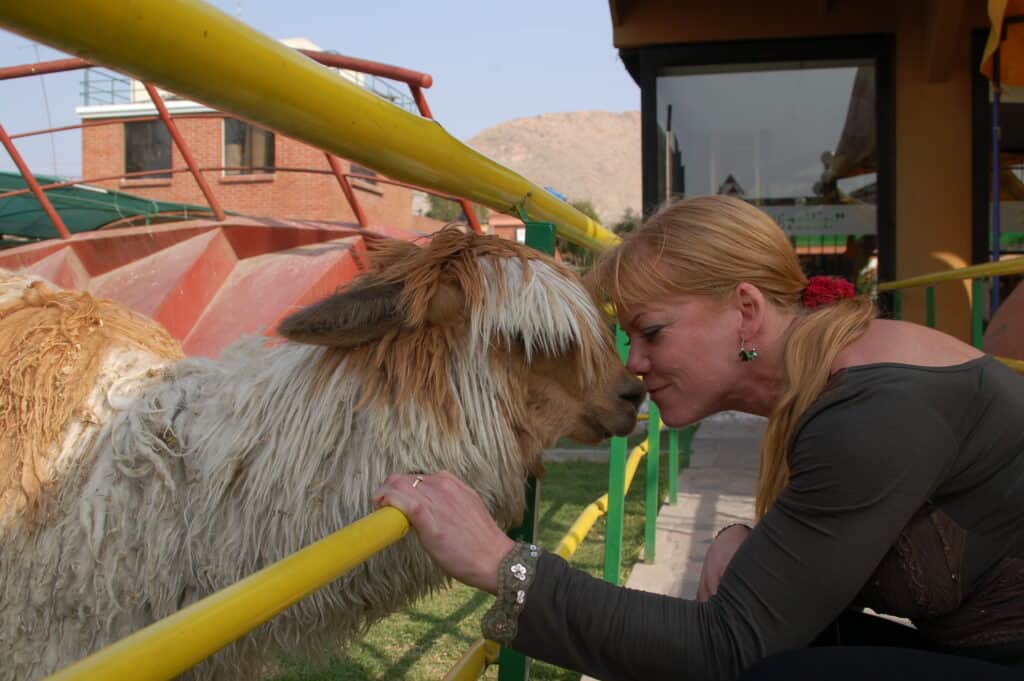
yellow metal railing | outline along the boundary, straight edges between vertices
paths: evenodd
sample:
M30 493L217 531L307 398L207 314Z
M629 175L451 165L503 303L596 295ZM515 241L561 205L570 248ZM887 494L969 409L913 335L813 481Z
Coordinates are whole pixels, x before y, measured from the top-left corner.
M488 667L498 661L501 646L496 642L483 639L478 639L470 648L468 652L453 666L445 676L443 681L474 681L480 677Z
M434 121L413 115L348 81L310 59L200 0L64 0L42 4L23 0L0 0L0 27L156 84L177 94L224 110L374 169L390 177L468 199L509 214L520 208L533 220L555 223L560 237L600 251L618 242L618 237L561 199L458 141Z
M608 493L606 493L585 508L555 548L554 553L567 560L573 555L591 529L598 518L607 513L608 505ZM648 442L645 441L632 450L626 464L624 494L628 492L632 481L640 462L648 452Z
M944 282L971 279L981 279L987 277L1024 273L1024 258L974 265L923 275L878 284L879 292L893 291L906 288L932 285Z
M893 296L892 314L895 319L902 319L902 305L901 290L909 288L926 286L926 325L935 328L935 303L934 288L935 284L952 281L971 280L971 342L977 348L982 349L983 345L985 299L984 279L990 277L1024 273L1024 258L1015 259L969 266L878 284L878 292L891 292ZM1007 358L997 357L995 358L1019 372L1024 373L1024 362Z
M404 514L393 508L386 507L214 594L115 643L92 655L48 677L44 681L104 681L108 679L131 679L135 681L165 681L182 673L311 593L337 578L404 536L410 527ZM497 661L500 647L497 643L480 639L449 671L443 681L468 681L479 678L486 668ZM597 521L608 510L608 492L584 509L553 551L564 559L569 560ZM648 453L649 442L645 441L631 451L625 470L625 493L629 490L640 462Z
M409 527L406 517L394 508L386 507L271 565L245 579L135 633L108 647L48 677L45 681L165 681L177 676L314 591L337 578L405 535Z

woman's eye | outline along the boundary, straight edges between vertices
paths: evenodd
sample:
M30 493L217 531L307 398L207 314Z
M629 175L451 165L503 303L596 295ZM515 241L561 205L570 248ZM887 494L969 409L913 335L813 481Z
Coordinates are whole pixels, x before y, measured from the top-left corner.
M650 326L652 327L647 327L641 330L641 334L646 341L652 341L656 337L663 327L661 326Z

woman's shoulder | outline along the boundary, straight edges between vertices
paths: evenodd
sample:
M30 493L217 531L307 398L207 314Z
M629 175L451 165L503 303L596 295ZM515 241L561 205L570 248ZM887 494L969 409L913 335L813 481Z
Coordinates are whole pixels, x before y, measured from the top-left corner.
M903 365L910 367L935 368L955 367L969 363L984 356L983 352L952 336L921 325L901 321L877 319L872 321L865 333L838 354L831 368L831 373L835 374L841 370L872 366Z
M922 421L930 422L949 410L951 402L962 402L965 391L978 384L979 376L987 372L1006 370L1001 364L989 355L947 334L915 324L891 320L874 320L865 333L837 356L824 389L803 415L800 427L815 419L828 421L829 429L841 431L832 420L847 423L886 418L897 412L907 419L915 419L911 412L918 413Z

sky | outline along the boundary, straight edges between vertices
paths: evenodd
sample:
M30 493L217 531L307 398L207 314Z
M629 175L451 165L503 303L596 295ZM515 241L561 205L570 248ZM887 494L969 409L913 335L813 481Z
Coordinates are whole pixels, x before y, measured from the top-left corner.
M620 112L640 109L639 89L626 72L612 43L611 22L607 3L600 0L520 0L512 5L491 0L356 0L213 0L214 5L264 33L278 39L304 37L329 50L430 73L435 83L425 92L435 117L453 136L464 140L489 127L510 119L555 112L597 110ZM0 122L9 134L80 123L74 108L81 103L81 71L0 82ZM80 173L80 135L74 131L16 140L16 146L34 173L78 177ZM0 30L0 67L68 56L15 34ZM5 152L0 151L0 170L14 170L14 164Z

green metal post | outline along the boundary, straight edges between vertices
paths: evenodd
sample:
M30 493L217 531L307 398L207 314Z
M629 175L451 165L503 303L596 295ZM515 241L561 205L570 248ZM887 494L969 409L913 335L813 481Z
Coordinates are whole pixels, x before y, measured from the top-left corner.
M674 428L669 431L669 503L674 504L678 502L679 453L679 430Z
M525 221L526 228L525 241L526 245L549 255L554 255L555 251L555 241L556 229L554 223Z
M972 322L972 344L977 348L982 348L983 342L983 321L985 301L985 296L984 279L977 278L972 280L972 298L971 302Z
M892 300L893 308L892 313L893 319L899 320L902 319L901 292L895 289L892 293Z
M527 505L522 525L509 531L509 536L516 541L522 541L533 542L536 532L537 509L540 503L540 482L531 476L527 482ZM529 681L530 660L523 654L503 646L499 653L499 660L498 681Z
M649 404L648 421L648 442L645 511L645 562L651 565L655 562L657 517L659 506L660 430L661 432L660 413L656 404L652 400Z
M692 442L696 429L695 425L689 425L684 428L683 433L683 458L682 465L684 469L689 468L690 464L692 446Z
M935 328L935 295L934 286L928 286L926 289L926 325L931 328Z
M612 437L610 445L609 469L608 504L606 528L605 558L603 576L605 580L618 585L621 565L624 513L625 475L628 443L626 437ZM625 362L628 356L628 347L627 336L621 328L616 327L616 346L621 360Z
M536 535L536 520L540 502L540 482L531 476L527 482L527 500L523 523L509 532L509 536L517 541L533 542ZM518 652L503 647L499 654L499 662L498 681L529 681L530 658ZM525 244L549 255L554 253L555 245L555 225L551 223L524 221L526 226Z

